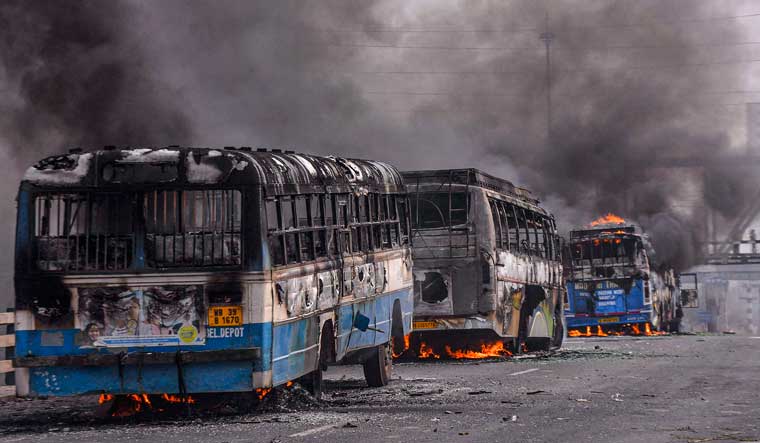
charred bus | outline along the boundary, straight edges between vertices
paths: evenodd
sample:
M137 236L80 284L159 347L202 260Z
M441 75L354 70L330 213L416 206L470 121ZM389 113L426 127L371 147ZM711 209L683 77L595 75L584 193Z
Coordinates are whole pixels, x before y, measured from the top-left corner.
M672 270L656 272L649 261L653 250L646 236L639 227L609 213L608 215L593 222L586 228L570 232L565 270L567 274L567 298L565 302L565 316L570 336L606 335L626 333L636 335L652 334L667 327L675 317L677 308L677 294L675 278Z
M473 169L402 172L409 196L414 264L414 331L410 343L412 350L424 356L474 357L504 354L526 342L528 347L542 349L561 345L563 335L562 308L563 289L560 241L553 218L527 190L515 186L510 182Z
M243 148L205 149L170 147L162 149L108 149L48 157L27 170L19 189L15 260L17 393L26 396L62 396L94 393L129 394L246 392L276 386L298 379L318 394L322 371L328 363L349 360L363 363L369 385L385 385L391 373L390 338L410 333L412 313L412 275L405 189L400 174L391 166L377 162Z

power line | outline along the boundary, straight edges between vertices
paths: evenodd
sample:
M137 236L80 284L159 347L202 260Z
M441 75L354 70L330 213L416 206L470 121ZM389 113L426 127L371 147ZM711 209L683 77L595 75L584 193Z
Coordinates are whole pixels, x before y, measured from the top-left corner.
M481 47L453 46L425 45L403 45L381 44L360 44L348 43L350 44L327 43L322 46L335 47L368 48L397 49L443 50L480 51L537 51L543 49L541 46L529 47L510 47L488 46ZM745 42L711 43L698 43L687 45L620 45L598 46L579 47L558 45L553 47L566 51L581 51L615 49L684 49L704 47L732 47L758 45L760 41L747 41Z
M509 93L505 94L484 92L458 92L436 91L363 91L362 94L373 95L387 95L410 96L450 96L479 97L483 96L490 97L513 97L532 98L537 100L540 98L531 93ZM760 93L760 90L727 90L723 91L693 92L693 94L698 96L707 95L748 94L755 94ZM586 96L583 94L555 94L556 97L571 98L576 98ZM734 103L715 103L712 105L734 105Z
M331 72L323 71L319 73L328 74L365 75L475 75L536 75L537 70L512 71L434 71L333 71ZM750 64L760 62L760 59L749 59L745 60L738 60L694 63L635 66L631 66L627 67L623 66L611 68L607 67L583 68L578 69L564 68L553 69L554 72L589 72L603 70L643 70L670 69L686 67L718 66L725 65Z
M466 96L479 97L483 96L490 97L525 97L525 94L506 94L490 93L486 92L480 93L454 92L430 91L363 91L363 94L376 95L391 95L414 96Z
M531 32L542 31L543 27L538 26L534 27L520 27L501 29L471 29L419 28L389 27L370 27L362 29L340 29L318 28L308 28L314 31L320 32L343 33L504 33ZM673 25L689 23L703 23L719 21L726 21L757 17L760 17L760 12L737 15L674 20L657 21L637 23L623 23L604 25L583 25L563 27L562 29L612 29L645 27L659 25Z
M395 45L373 44L334 44L328 43L323 46L337 47L368 48L403 49L413 49L436 50L486 50L505 51L535 51L541 48L537 46L535 47L474 47L440 46L418 45Z

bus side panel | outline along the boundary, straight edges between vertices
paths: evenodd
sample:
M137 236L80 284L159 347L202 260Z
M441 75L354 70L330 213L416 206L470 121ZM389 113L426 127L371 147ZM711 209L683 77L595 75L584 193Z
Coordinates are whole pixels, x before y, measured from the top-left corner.
M276 325L274 329L273 361L272 363L273 385L278 385L299 377L314 370L319 350L319 317L315 315L304 319Z
M383 344L390 340L391 327L394 303L398 300L400 304L404 335L411 333L411 327L413 308L412 287L407 287L396 291L379 295L368 300L340 306L338 317L338 331L336 343L338 359L342 358L347 352ZM370 327L377 330L361 331L353 327L353 320L358 312L370 318Z

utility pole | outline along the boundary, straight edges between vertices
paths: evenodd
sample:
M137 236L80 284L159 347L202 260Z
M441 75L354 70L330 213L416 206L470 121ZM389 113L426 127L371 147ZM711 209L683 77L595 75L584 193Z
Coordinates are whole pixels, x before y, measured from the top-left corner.
M547 8L545 19L545 31L540 35L540 39L545 43L545 64L545 84L546 106L546 119L547 145L551 146L552 140L552 114L551 91L551 53L550 49L552 41L555 37L549 28L549 13Z

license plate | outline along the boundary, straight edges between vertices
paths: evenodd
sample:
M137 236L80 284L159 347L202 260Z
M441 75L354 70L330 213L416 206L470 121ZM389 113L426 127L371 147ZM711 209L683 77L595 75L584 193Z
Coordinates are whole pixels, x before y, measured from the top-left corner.
M208 326L213 327L240 326L243 324L242 310L242 306L210 306L208 314Z
M416 329L433 329L437 328L437 322L433 321L414 321L413 324L413 328Z
M611 323L618 322L620 321L619 317L610 317L606 318L601 318L599 319L599 323Z

